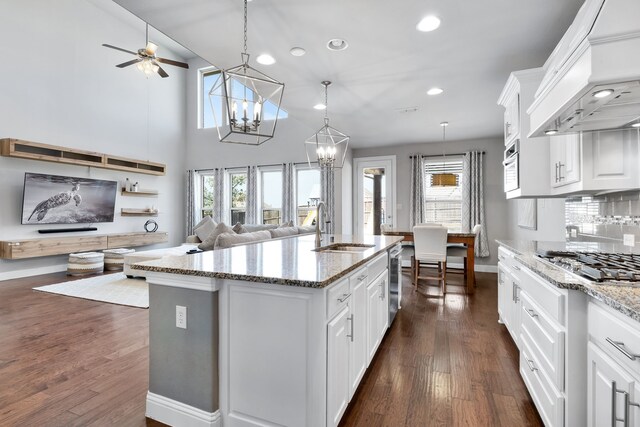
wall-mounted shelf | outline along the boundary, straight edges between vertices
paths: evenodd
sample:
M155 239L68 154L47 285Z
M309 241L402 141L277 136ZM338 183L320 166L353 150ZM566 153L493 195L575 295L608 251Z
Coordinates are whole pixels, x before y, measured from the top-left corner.
M102 235L59 236L34 239L20 239L5 241L0 241L0 258L7 259L22 259L73 253L127 247L135 247L168 242L168 232L131 232Z
M149 197L157 197L159 193L157 192L159 191L151 190L150 190L128 191L123 189L122 188L121 193L124 196L128 196Z
M158 212L157 210L153 211L146 209L138 209L122 208L121 211L121 216L139 216L152 217L156 217L158 216Z
M87 166L153 175L165 175L166 171L166 165L160 163L137 160L100 153L74 149L22 140L8 138L0 139L0 155L10 157Z

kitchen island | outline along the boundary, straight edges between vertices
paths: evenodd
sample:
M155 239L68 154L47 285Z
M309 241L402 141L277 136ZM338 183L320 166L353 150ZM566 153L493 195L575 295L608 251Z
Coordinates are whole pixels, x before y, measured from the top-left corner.
M499 241L498 311L499 321L506 326L520 352L520 373L545 424L549 426L563 426L640 425L640 286L628 281L605 280L596 282L573 272L588 273L581 267L583 262L591 262L593 254L613 254L610 258L621 267L633 271L634 261L625 256L634 252L633 248L597 242ZM586 253L586 258L578 258L575 252ZM548 259L537 256L536 252L543 253ZM572 268L571 272L559 265Z
M388 326L389 312L388 251L398 245L402 238L387 236L323 236L322 247L328 249L319 251L314 246L315 236L306 235L139 263L134 267L148 272L150 307L149 327L150 369L149 391L147 397L147 416L170 425L235 426L279 425L294 426L329 426L337 425L376 351ZM347 248L334 246L337 244L353 244Z

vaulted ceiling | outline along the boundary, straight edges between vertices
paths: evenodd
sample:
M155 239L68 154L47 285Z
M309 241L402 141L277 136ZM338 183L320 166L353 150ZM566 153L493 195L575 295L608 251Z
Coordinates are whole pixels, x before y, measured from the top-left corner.
M254 0L249 3L249 31L248 48L253 66L286 84L283 105L289 115L314 127L320 127L324 113L311 108L323 98L322 80L334 81L329 91L329 113L332 125L351 136L351 145L357 147L439 141L442 137L440 122L448 120L447 139L466 139L499 136L502 131L502 109L495 103L510 71L542 66L572 21L583 0L430 0ZM243 0L117 0L115 1L218 68L226 68L241 64ZM439 29L426 33L415 30L419 20L430 13L437 16L443 21ZM347 50L337 52L327 49L326 43L333 38L343 38L350 44ZM270 66L255 64L255 57L267 52L278 61ZM294 57L288 51L295 46L306 48L306 56ZM426 91L432 87L441 87L445 92L437 96L427 96Z

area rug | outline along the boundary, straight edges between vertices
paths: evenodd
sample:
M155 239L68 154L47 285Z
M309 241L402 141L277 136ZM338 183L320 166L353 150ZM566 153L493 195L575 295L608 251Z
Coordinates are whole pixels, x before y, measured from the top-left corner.
M124 273L115 273L55 284L32 288L33 290L74 297L134 307L149 308L149 301L148 286L145 280L139 279L128 279Z

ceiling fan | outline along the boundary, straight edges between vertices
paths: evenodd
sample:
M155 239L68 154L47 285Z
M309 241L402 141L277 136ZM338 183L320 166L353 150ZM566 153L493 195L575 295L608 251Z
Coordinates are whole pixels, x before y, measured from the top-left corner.
M148 77L154 73L159 74L163 79L169 76L165 71L158 63L161 63L181 67L187 69L189 68L188 64L181 62L156 56L156 52L159 46L149 41L148 33L149 25L146 23L146 44L144 48L139 49L135 52L111 45L107 44L102 44L102 46L128 53L137 56L137 58L117 65L115 66L119 68L124 68L134 64L136 64L137 68L141 71Z

